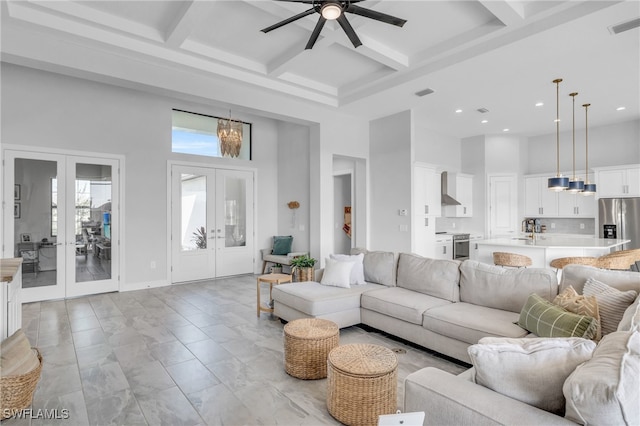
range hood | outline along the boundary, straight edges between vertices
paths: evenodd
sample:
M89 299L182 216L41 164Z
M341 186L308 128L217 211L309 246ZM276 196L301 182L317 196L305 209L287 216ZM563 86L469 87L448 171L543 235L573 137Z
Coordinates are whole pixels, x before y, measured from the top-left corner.
M461 205L461 203L459 202L450 195L448 191L448 172L445 171L441 173L441 204L446 206L447 205Z

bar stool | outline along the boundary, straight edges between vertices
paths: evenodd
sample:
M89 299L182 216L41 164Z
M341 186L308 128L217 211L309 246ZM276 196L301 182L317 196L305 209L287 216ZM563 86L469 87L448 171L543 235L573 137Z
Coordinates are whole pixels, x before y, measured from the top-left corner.
M532 265L532 259L527 256L519 254L503 252L493 252L493 260L495 265L506 267L526 267Z
M595 266L597 258L593 257L588 257L567 257L559 258L555 259L550 262L550 266L557 269L557 270L562 269L567 265L572 264Z
M630 270L631 266L635 261L635 257L633 253L626 253L614 252L600 257L596 259L595 266L602 269L625 270Z

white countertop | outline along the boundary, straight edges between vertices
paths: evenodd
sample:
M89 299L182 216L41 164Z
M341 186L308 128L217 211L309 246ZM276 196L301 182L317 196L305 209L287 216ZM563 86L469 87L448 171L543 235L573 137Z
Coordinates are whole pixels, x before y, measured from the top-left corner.
M525 247L545 249L548 248L580 248L584 249L601 248L609 248L619 246L629 242L631 240L615 239L587 238L581 237L557 237L546 235L536 235L535 241L525 237L515 238L502 238L481 240L474 242L478 244L517 247Z

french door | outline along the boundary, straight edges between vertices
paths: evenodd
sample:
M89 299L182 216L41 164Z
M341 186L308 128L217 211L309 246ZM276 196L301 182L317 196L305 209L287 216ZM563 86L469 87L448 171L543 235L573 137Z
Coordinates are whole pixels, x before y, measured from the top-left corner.
M254 272L254 174L250 171L231 170L177 165L172 165L171 172L172 179L171 198L172 223L171 238L172 255L171 268L171 279L173 283L201 280Z
M23 151L5 150L4 191L5 206L10 206L13 192L13 215L5 214L4 223L4 257L23 257L22 301L27 302L63 298L118 290L119 263L119 197L118 160L101 158Z

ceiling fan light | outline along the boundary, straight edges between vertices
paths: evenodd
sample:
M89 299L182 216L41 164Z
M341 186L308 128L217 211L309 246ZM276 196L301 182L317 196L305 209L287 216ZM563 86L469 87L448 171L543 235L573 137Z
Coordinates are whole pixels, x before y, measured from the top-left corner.
M340 17L342 13L342 9L340 5L336 3L327 3L321 7L321 14L325 19L330 20L335 20Z

